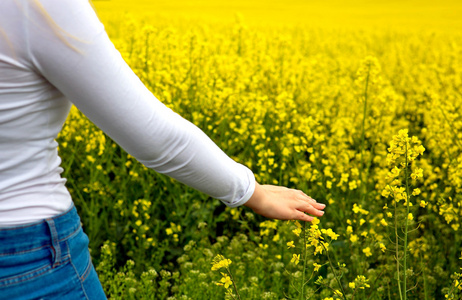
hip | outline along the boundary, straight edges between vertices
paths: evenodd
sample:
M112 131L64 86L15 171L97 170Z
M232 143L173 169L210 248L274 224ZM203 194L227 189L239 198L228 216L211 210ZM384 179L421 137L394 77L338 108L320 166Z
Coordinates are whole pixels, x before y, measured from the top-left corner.
M80 219L73 204L68 211L54 217L30 224L0 228L0 294L8 299L106 299L92 263L88 249L89 241L81 226Z

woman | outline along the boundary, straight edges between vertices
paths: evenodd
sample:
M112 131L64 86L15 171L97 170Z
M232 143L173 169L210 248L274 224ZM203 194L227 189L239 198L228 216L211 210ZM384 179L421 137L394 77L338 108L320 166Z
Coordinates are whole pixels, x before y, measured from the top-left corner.
M322 216L324 207L300 191L280 187L257 184L251 170L227 157L201 130L172 111L155 98L129 68L111 42L88 0L1 0L0 5L0 294L2 299L106 299L88 254L88 239L80 227L80 221L63 178L55 140L64 122L72 104L76 105L86 116L129 153L146 166L176 179L221 201L231 207L244 205L269 218L311 221L314 216Z

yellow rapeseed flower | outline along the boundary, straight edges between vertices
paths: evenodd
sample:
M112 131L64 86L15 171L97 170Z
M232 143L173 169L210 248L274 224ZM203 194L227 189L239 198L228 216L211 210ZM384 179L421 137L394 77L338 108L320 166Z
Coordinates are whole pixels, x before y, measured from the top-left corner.
M380 243L379 246L382 252L385 252L386 250L386 248L384 244L382 243Z
M322 265L315 263L313 263L315 273L316 272L322 267Z
M223 277L221 278L220 282L217 282L216 285L223 286L227 289L228 289L231 284L232 286L232 282L230 277L226 274L222 272L219 273L221 273Z
M353 243L357 242L358 240L358 236L356 234L352 234L350 237L350 241Z
M223 268L227 268L232 262L230 259L226 259L223 255L217 254L215 258L213 259L212 263L213 265L211 269L213 271Z
M296 228L293 230L292 231L295 235L299 236L302 230L301 228Z
M339 235L334 232L333 232L331 228L327 229L328 230L324 229L321 229L321 231L322 233L327 235L328 236L333 240L337 240L337 239Z
M296 255L298 254L293 254L293 256L291 260L291 263L294 263L296 266L299 262L300 256L300 254Z
M346 232L349 234L353 232L353 230L352 226L347 226L347 228Z
M367 247L362 250L362 251L366 256L367 257L373 256L372 255L372 253L370 247Z
M370 281L364 277L366 276L360 275L358 275L355 279L355 281L354 282L356 287L362 289L368 288L371 286L366 282Z

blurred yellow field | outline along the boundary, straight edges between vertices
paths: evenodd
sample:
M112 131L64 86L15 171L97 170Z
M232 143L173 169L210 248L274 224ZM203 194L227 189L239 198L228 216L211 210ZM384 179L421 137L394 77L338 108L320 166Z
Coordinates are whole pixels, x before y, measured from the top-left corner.
M157 21L152 17L157 17L173 19L192 19L197 21L225 23L234 21L236 13L242 14L247 24L254 26L281 26L308 25L316 27L364 28L373 27L384 29L391 27L395 29L440 30L456 31L461 29L462 19L461 21L462 7L460 1L454 0L431 1L427 0L419 1L415 0L399 1L374 1L360 0L348 1L334 0L322 1L318 0L258 1L244 1L220 2L204 0L148 1L136 1L111 0L107 1L93 1L100 15L104 20L109 15L127 12L141 16L150 16L153 23Z
M462 2L458 1L268 1L235 1L228 4L208 1L113 1L93 1L110 37L125 60L157 98L202 129L229 155L253 170L259 182L299 188L327 205L326 215L310 224L266 220L245 208L225 209L221 203L141 166L74 109L60 136L65 175L88 232L99 275L109 296L122 299L462 299L462 238L460 234L462 213Z

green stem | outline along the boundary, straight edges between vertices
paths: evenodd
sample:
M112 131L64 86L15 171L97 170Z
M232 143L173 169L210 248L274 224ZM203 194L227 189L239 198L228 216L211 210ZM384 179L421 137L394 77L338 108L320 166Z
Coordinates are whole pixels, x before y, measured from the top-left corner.
M236 285L232 275L229 269L227 267L226 269L230 277L233 284L233 286L236 292L238 299L241 300L240 295L239 293Z
M421 268L423 273L424 287L424 292L425 300L428 300L427 289L427 282L426 277L425 270L422 258L422 254L420 254L421 264Z
M321 240L320 242L326 252L327 257L330 264L330 266L338 284L339 285L342 292L343 299L347 300L346 299L345 292L339 278L338 277L336 273L331 260L329 256L328 251L325 245L324 245Z
M301 286L300 299L303 300L304 298L304 293L305 277L307 258L306 236L306 230L307 230L306 226L307 222L302 222L304 223L303 234L303 240L304 258L304 264L303 268Z
M406 207L405 224L404 247L403 268L404 276L403 280L404 300L408 299L406 294L407 288L407 280L406 271L407 267L406 262L407 252L408 230L408 226L409 222L408 217L410 209L409 203L410 199L409 193L408 172L408 149L407 140L405 143L405 171L406 193Z
M351 300L354 300L354 298L357 290L355 287Z
M394 200L395 214L395 228L396 246L396 253L397 271L397 275L398 287L400 298L401 300L403 299L402 295L400 278L399 267L399 241L398 230L397 209L396 200Z
M388 296L388 300L391 300L391 293L388 281L387 284Z
M370 64L368 67L368 71L366 79L364 95L364 100L363 117L362 124L361 145L361 151L360 180L361 180L360 185L361 191L363 195L362 200L364 200L365 194L363 190L364 190L363 176L364 160L363 156L365 140L365 125L367 110L367 97L368 87L370 72Z

